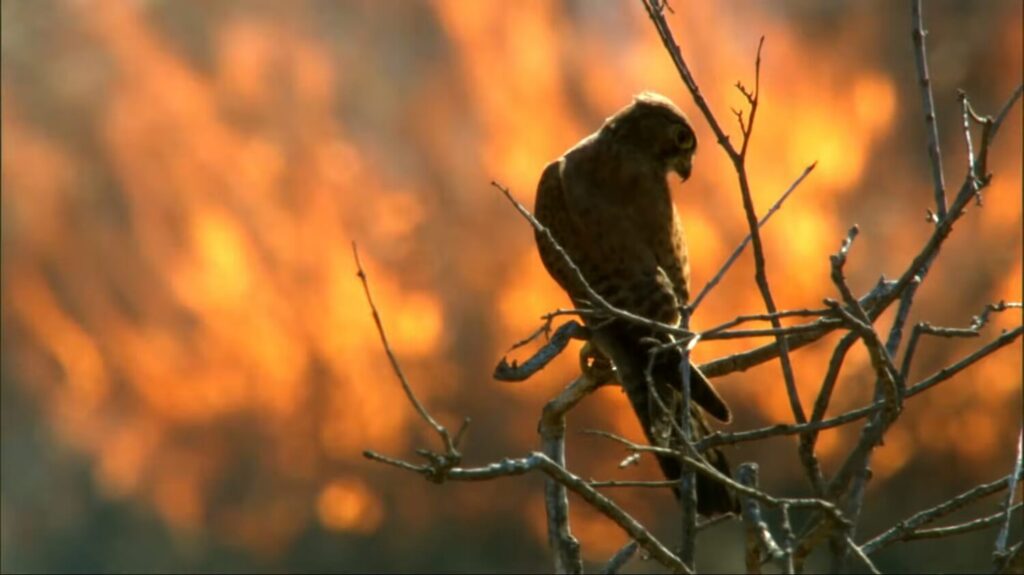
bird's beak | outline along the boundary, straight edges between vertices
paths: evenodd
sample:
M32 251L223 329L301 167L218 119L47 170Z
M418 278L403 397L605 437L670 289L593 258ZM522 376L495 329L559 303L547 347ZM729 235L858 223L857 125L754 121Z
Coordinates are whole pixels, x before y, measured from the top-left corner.
M679 175L684 182L690 177L692 166L692 155L681 155L675 162L673 168Z

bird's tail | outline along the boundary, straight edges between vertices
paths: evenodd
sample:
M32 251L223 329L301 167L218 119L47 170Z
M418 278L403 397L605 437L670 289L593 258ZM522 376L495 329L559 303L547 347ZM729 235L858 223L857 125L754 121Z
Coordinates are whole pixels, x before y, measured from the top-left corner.
M600 350L612 360L621 383L651 445L668 446L674 445L672 428L668 419L669 411L674 421L680 421L682 406L678 398L682 385L682 376L679 368L682 357L678 349L667 350L659 354L650 370L653 386L661 400L661 404L652 396L647 377L649 344L637 335L635 326L620 326L613 323L594 332L594 340ZM690 364L691 394L690 425L693 439L697 441L711 432L704 411L720 420L729 422L732 413L703 373ZM730 491L721 483L698 473L697 478L698 512L708 516L738 511L738 503ZM680 461L674 457L656 456L666 479L673 480L681 479L682 469ZM721 450L713 448L703 453L708 462L724 475L731 476L729 464ZM677 498L680 493L674 488Z

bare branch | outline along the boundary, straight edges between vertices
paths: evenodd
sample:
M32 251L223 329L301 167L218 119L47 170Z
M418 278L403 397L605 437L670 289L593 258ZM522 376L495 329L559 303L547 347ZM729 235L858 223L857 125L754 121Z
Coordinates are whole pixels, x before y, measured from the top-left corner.
M431 471L428 465L417 465L381 454L371 450L363 450L363 456L367 459L390 465L405 470L425 475L429 475Z
M795 536L792 528L789 510L789 505L784 503L780 507L782 519L780 527L782 534L782 545L783 555L782 560L783 574L790 575L796 572L794 562L794 550Z
M939 220L932 234L897 281L881 280L872 291L861 299L861 305L874 320L880 315L913 284L918 283L940 250L941 246L952 230L953 226L965 212L966 205L973 194L973 189L966 180L945 218ZM716 377L737 371L742 371L779 357L782 349L780 342L776 341L746 352L738 353L698 366L707 377ZM1010 96L983 136L977 160L979 171L984 172L990 145L1010 110L1024 92L1024 85L1020 85ZM819 340L842 324L830 318L825 318L813 322L821 327L821 331L796 334L784 337L787 348L794 350ZM981 182L982 187L987 186L991 179L986 177Z
M954 364L942 369L925 379L908 388L905 397L910 397L926 390L935 385L952 377L959 372L1015 340L1024 332L1024 327L1018 326L1012 330L1003 332L1000 336L988 344Z
M853 552L854 555L859 558L864 565L868 568L869 572L875 575L880 575L881 573L878 569L864 552L862 548L856 545L850 536L846 534L845 541L848 549Z
M1023 307L1021 302L1009 302L1001 301L995 304L988 304L982 312L981 314L972 318L970 329L974 330L978 330L986 324L989 320L990 314L994 312L1001 312L1013 308L1020 309Z
M982 498L1007 488L1009 477L1005 477L989 483L982 484L930 508L921 511L899 522L895 526L876 536L861 546L865 553L872 554L898 541L903 540L910 534L919 531L921 527L958 510Z
M867 349L877 376L876 399L880 396L884 398L884 408L872 415L867 425L862 429L859 441L829 485L828 492L832 497L837 497L845 491L850 480L856 478L863 483L869 476L867 468L872 450L881 443L885 431L898 415L902 407L905 386L900 380L886 348L871 325L871 320L854 296L847 285L843 274L843 270L850 247L859 230L855 225L850 230L838 253L831 257L832 278L851 312L834 302L826 302L857 332ZM847 514L859 509L864 485L858 485L848 499Z
M653 558L675 572L691 573L686 566L653 535L631 516L609 499L592 488L583 480L556 463L543 453L535 452L526 457L515 459L506 458L500 461L485 466L472 468L454 467L445 475L445 479L459 481L482 481L505 477L522 475L534 471L539 471L578 495L598 511L618 525ZM430 469L388 458L372 452L364 452L365 457L397 466L423 475L429 479L432 473Z
M1024 84L1020 84L1014 91L997 114L993 122L992 128L986 140L990 140L994 138L999 128L1002 124L1017 100L1024 96ZM984 151L979 155L982 157L987 157ZM983 175L986 173L982 170Z
M996 566L995 573L1002 575L1011 573L1018 574L1024 571L1024 542L1019 542L1008 550L1007 557Z
M742 516L746 532L746 565L747 573L756 574L761 573L761 565L764 559L777 560L783 558L785 554L773 538L769 529L762 517L759 502L753 499L745 497L741 498ZM756 463L744 463L739 466L736 475L737 479L741 484L754 489L758 489L758 467Z
M890 329L886 346L890 356L895 356L899 348L903 333L903 329L907 322L916 292L920 287L930 267L933 260L926 260L920 270L919 275L913 276L900 296L896 314Z
M781 498L770 495L762 491L745 486L701 460L674 449L649 445L638 444L613 433L597 430L589 430L585 433L608 438L621 444L631 451L653 453L677 458L685 466L690 466L696 471L721 483L741 496L746 496L776 508L784 504L794 507L809 508L823 511L831 520L844 525L849 523L831 502L815 498ZM695 446L685 446L687 450L695 453Z
M744 352L737 353L702 364L698 367L708 377L717 377L738 371L744 371L750 368L772 360L779 356L778 341ZM824 317L804 325L812 325L817 327L818 331L810 330L785 337L790 350L795 350L815 342L843 325L840 319L829 317ZM897 282L886 280L883 276L870 292L859 300L863 308L874 318L878 316L887 304L895 289Z
M908 377L914 354L916 350L918 341L921 335L931 335L949 338L958 337L976 337L980 335L977 330L969 329L950 328L936 327L926 322L922 322L915 325L911 334L900 371L900 375L902 379Z
M909 374L909 372L918 341L921 335L929 335L948 338L966 338L978 336L982 327L989 321L990 314L994 312L1000 312L1013 308L1021 308L1021 303L1001 301L995 304L986 305L982 313L972 318L971 325L967 328L953 328L933 326L926 322L918 323L912 332L900 371L900 377L905 380Z
M569 523L569 504L565 485L549 477L545 483L545 495L548 525L549 544L555 557L555 572L560 573L582 573L582 561L579 542L573 535ZM583 375L572 382L558 396L547 403L543 409L539 428L545 454L558 466L565 468L565 448L564 437L566 425L565 414L602 383Z
M897 296L901 297L901 309L898 313L888 347L893 351L898 344L898 336L899 328L905 320L913 294L937 253L942 243L952 229L953 223L963 215L967 201L975 191L974 179L968 178L957 197L951 212L939 222L931 237L895 285L883 293L877 306L863 306L869 309L872 317L877 317ZM717 375L726 370L721 368L744 369L776 357L779 350L774 343L745 354L727 358L729 363L712 362L712 365L702 366L702 370L710 376ZM1007 112L1021 95L1022 91L1019 87L1003 107L998 118L990 124L991 127L984 136L978 163L982 166L987 158L988 143L992 140ZM796 345L805 344L816 339L812 334L802 334ZM989 180L985 177L979 187L987 185Z
M850 332L842 338L835 348L812 412L810 424L821 423L831 400L832 394L847 353L860 337L856 332ZM815 452L815 447L819 434L817 428L801 433L800 444L798 451L801 460L815 493L823 498L825 491L824 476Z
M921 539L948 537L983 529L997 524L1005 518L1008 519L1011 514L1021 508L1023 504L1019 503L1014 505L1009 509L1009 513L1002 511L983 517L955 525L917 530L910 533L903 537L902 540L907 541Z
M860 337L865 343L879 382L882 386L881 391L883 396L890 402L892 410L891 418L900 410L904 388L903 382L898 378L898 374L886 349L872 326L865 321L867 317L862 308L858 306L853 312L849 312L837 303L831 300L825 301L834 304L834 308ZM856 306L856 300L851 298L849 302Z
M871 415L886 406L886 400L880 400L866 406L851 410L838 416L817 423L813 422L802 424L779 424L751 430L730 433L714 432L696 444L695 448L701 451L714 447L758 440L770 437L792 435L813 431L819 431L844 425ZM996 351L1010 344L1024 333L1024 327L1018 327L1013 330L1002 333L1000 336L962 359L907 388L905 399L909 399L950 378Z

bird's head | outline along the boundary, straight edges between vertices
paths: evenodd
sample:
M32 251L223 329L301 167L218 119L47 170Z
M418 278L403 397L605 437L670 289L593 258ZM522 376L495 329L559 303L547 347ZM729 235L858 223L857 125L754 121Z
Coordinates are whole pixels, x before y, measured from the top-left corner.
M690 175L692 167L692 160L697 148L697 142L695 133L685 115L667 97L651 92L644 92L635 97L633 102L619 111L605 122L604 129L613 135L617 145L625 147L654 161L667 172L674 171L685 181Z

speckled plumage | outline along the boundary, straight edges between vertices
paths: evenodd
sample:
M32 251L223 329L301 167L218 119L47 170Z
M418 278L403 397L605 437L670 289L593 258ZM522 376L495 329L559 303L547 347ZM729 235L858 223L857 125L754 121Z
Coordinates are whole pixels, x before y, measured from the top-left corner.
M684 115L667 98L646 92L606 121L600 130L587 137L545 168L539 183L534 214L577 265L590 287L614 306L648 318L676 325L680 320L680 307L688 301L690 292L687 247L683 228L669 193L667 174L675 172L685 179L689 176L696 145L695 135ZM669 442L668 426L663 411L652 402L645 374L651 340L666 337L641 326L616 320L594 330L592 343L613 365L650 442L663 445ZM724 422L730 419L729 409L702 373L693 368L691 380L693 429L700 435L709 431L702 409ZM542 262L555 280L566 290L577 306L585 307L586 293L557 252L540 233L536 237ZM651 372L661 398L669 402L681 388L680 353L676 350L660 354ZM736 510L736 502L723 486L698 475L698 510L706 515ZM658 458L665 475L674 480L681 475L678 461L671 458ZM720 470L730 473L723 453L713 449L704 455Z

